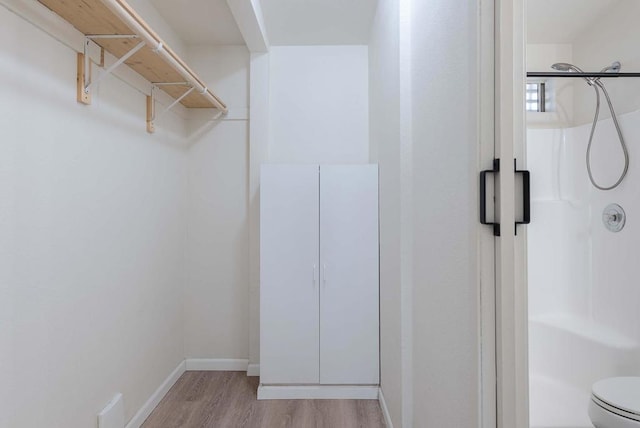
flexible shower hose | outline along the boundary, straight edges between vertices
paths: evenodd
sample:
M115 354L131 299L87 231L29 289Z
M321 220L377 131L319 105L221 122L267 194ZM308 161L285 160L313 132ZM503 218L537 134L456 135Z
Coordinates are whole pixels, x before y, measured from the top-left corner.
M589 178L594 187L603 191L611 190L619 186L625 177L629 167L629 156L626 144L623 137L613 106L608 93L604 85L598 78L589 81L594 88L597 98L596 109L587 147L586 156L586 164ZM616 129L625 160L624 168L618 180L612 185L608 187L599 185L594 179L591 168L591 159L590 154L600 109L600 93L598 88L602 89L609 107L614 125Z

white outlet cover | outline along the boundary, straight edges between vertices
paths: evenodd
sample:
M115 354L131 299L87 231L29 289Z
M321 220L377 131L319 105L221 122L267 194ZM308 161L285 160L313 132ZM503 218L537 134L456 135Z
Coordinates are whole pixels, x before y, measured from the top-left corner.
M117 393L114 397L98 415L98 428L124 428L125 424L125 419L123 397L122 393Z

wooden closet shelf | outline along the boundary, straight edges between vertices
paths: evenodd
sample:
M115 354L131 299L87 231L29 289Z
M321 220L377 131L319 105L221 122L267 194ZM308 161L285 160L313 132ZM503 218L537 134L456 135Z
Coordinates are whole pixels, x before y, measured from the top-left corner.
M158 86L176 100L192 87L196 87L179 102L188 108L217 108L226 113L228 108L216 95L212 93L200 79L162 40L130 6L123 0L37 0L42 4L63 18L85 35L136 35L138 38L94 38L93 42L117 58L120 58L141 42L146 42L144 46L124 62L128 66L152 83L192 82L188 85ZM113 11L115 6L120 8L125 17L129 18L129 23ZM183 68L183 74L176 68L175 63ZM155 50L159 47L162 54Z

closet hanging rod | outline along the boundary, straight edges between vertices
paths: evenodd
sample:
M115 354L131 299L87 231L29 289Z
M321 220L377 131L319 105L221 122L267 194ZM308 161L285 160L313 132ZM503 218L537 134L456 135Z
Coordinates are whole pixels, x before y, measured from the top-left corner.
M138 38L138 36L134 34L127 35L115 34L86 34L85 37L92 40L97 39L133 39Z
M640 73L623 73L601 72L565 72L562 71L558 72L527 72L527 77L546 77L553 78L557 77L562 78L610 78L633 77L640 77Z
M197 92L201 94L220 110L225 113L228 111L227 106L210 91L207 87L195 74L168 46L164 45L162 40L128 4L122 0L101 0L105 5L142 39L144 40L151 49L173 66L173 67Z

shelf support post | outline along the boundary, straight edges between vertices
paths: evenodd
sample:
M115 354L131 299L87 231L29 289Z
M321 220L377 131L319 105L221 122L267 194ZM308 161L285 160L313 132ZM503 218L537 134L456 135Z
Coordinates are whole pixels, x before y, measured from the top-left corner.
M88 47L89 39L85 39L83 50L83 53L77 53L77 102L87 105L91 103L91 94L85 90L87 83L91 78L91 64L89 60Z
M87 105L91 104L91 94L85 91L85 80L86 76L91 74L91 67L89 62L88 66L85 60L86 55L82 53L77 53L77 102Z
M160 82L156 83L152 83L151 95L147 96L147 132L152 133L155 131L155 120L161 117L169 111L191 93L195 88L192 86L179 97L172 102L169 106L164 109L156 116L155 107L155 100L154 91L160 86L189 86L189 82Z
M146 97L146 128L147 132L151 134L155 132L155 126L154 122L155 114L155 102L154 91L155 87L153 85L151 89L151 94Z

